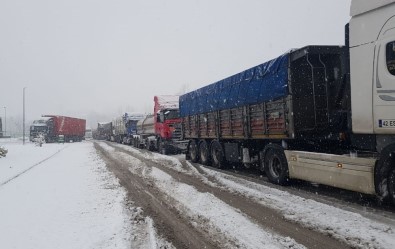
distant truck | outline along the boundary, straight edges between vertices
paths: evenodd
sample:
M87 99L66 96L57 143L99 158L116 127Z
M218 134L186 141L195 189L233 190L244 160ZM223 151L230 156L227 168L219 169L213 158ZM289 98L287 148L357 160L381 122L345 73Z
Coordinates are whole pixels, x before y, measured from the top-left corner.
M85 131L84 139L87 140L91 140L93 137L93 133L91 128L87 127Z
M162 96L154 96L154 114L147 115L145 118L137 122L137 134L133 136L134 140L133 145L137 147L142 147L154 151L158 151L163 154L167 154L171 152L180 152L186 149L187 142L182 140L181 139L181 120L179 116L179 96L167 95Z
M2 123L2 119L0 116L0 138L4 137L3 136L3 132Z
M112 121L112 136L111 141L114 141L119 143L123 143L123 138L126 134L126 129L122 116L121 116Z
M43 115L41 119L35 120L30 127L30 142L40 135L43 135L47 143L54 142L58 142L59 136L63 136L66 142L73 141L82 141L84 137L85 133L86 124L86 120L77 118L63 116L53 115Z
M97 129L95 133L94 139L101 140L105 140L110 141L112 136L113 136L113 127L112 122L99 122L97 126Z
M137 122L145 118L145 114L135 113L125 113L120 117L114 120L113 123L114 141L120 143L132 145L133 135L137 135Z
M272 60L197 90L180 96L180 113L183 120L183 137L189 140L187 156L190 160L222 168L230 164L241 164L247 167L256 166L265 172L271 182L279 184L287 184L290 179L299 179L378 196L390 200L395 204L395 4L395 0L381 1L361 1L353 0L350 13L352 17L346 28L346 39L345 46L309 46L288 52Z

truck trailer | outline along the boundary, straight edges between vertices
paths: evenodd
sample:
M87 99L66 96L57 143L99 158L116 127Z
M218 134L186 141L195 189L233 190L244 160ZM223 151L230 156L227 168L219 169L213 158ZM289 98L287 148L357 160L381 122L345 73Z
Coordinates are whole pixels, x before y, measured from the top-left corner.
M138 147L142 147L154 151L158 151L163 154L167 154L171 152L178 152L185 151L187 143L186 141L181 140L181 119L179 116L179 96L173 95L154 96L154 114L148 115L137 123L137 134L135 135L133 144Z
M395 0L385 1L359 1L353 0L351 6L351 19L345 30L345 46L309 46L289 51L274 59L212 84L180 96L180 115L183 121L182 136L188 140L187 159L221 168L233 163L241 164L247 167L256 166L265 172L271 182L283 185L288 184L290 179L299 179L368 194L376 195L383 199L390 199L395 205L395 15Z
M33 141L38 135L43 135L47 143L54 142L58 141L59 136L63 136L65 142L74 141L82 141L84 137L85 133L86 124L86 120L77 118L55 115L43 115L41 119L35 120L30 127L30 141Z
M123 141L123 137L125 136L126 132L126 128L123 121L122 116L117 118L112 121L113 131L113 135L112 133L113 138L110 140L115 142L122 143Z

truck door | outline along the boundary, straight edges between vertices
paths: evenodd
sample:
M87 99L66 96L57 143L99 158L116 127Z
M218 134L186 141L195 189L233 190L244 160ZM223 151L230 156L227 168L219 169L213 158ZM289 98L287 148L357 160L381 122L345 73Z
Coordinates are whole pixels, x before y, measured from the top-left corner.
M376 43L375 50L373 96L374 133L379 134L395 134L395 17L391 17L385 24L381 30Z

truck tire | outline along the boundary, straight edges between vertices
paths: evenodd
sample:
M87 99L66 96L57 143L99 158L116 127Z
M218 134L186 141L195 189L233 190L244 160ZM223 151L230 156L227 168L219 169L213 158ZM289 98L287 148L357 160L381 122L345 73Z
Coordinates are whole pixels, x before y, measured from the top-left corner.
M199 150L200 154L199 159L200 157L200 163L204 165L209 165L210 163L210 159L211 159L209 147L207 142L205 141L207 140L201 140L199 144Z
M392 152L395 148L393 145L384 149L381 153L380 158L375 168L375 186L376 194L383 200L389 200L395 203L395 196L390 192L394 193L394 187L391 183L391 178L393 181L393 172L395 168L395 159L394 152Z
M217 168L221 169L225 168L225 164L224 151L222 146L220 142L216 140L214 140L211 145L211 152L212 164Z
M190 160L195 163L198 162L199 159L198 154L199 154L198 150L198 146L195 140L191 140L189 144L189 148L188 149L190 157Z
M156 146L152 145L152 143L148 140L150 139L146 139L145 142L145 148L150 151L154 151L156 149L154 147Z
M395 205L395 168L394 166L390 172L388 179L388 186L389 194L389 198L393 205Z
M280 146L279 148L269 148L266 153L265 156L265 172L270 182L281 185L285 185L288 184L289 180L289 173L287 161L283 150Z
M163 140L161 139L159 139L158 143L158 147L159 153L164 154L162 155L166 155L168 154L168 150L167 146Z

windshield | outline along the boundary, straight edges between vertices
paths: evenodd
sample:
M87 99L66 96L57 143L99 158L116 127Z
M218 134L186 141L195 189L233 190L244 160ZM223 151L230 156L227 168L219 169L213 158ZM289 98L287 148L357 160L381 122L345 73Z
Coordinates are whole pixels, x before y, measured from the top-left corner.
M34 126L32 125L30 129L32 131L38 132L42 132L47 131L48 127L46 126Z
M45 125L48 120L44 119L39 119L41 120L35 120L33 121L33 125L38 125L42 124Z
M164 112L165 120L175 119L179 118L179 111L178 109L176 110L165 110Z

